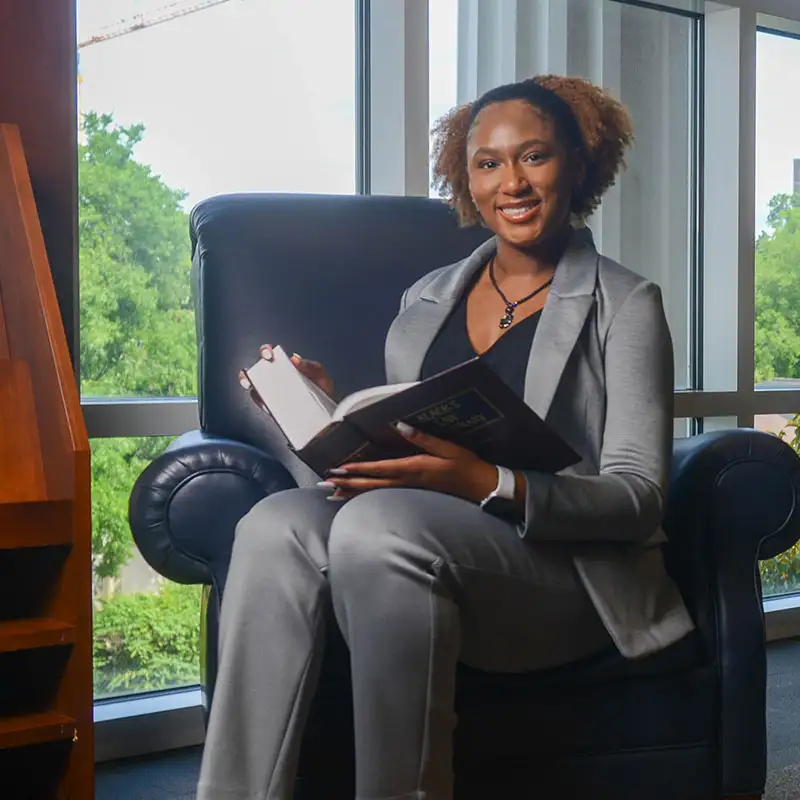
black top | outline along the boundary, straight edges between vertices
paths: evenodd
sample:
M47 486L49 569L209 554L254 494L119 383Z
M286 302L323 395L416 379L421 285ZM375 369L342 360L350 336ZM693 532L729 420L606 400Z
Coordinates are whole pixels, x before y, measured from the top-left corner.
M540 310L508 329L489 350L485 351L480 357L519 397L524 397L525 377L533 338L541 314ZM425 356L420 377L424 379L476 357L476 353L469 338L467 330L467 289L441 328Z

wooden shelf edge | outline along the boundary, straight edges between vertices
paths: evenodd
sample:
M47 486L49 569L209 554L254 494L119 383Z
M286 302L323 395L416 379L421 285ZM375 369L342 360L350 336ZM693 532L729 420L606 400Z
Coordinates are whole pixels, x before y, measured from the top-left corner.
M76 626L62 621L50 618L26 618L0 622L0 653L74 644L76 635Z
M0 749L7 749L63 740L73 738L75 734L75 719L55 711L49 711L17 716L0 718Z
M52 501L50 502L15 503L0 503L0 550L17 549L21 548L71 545L73 541L72 521L73 507L69 501Z

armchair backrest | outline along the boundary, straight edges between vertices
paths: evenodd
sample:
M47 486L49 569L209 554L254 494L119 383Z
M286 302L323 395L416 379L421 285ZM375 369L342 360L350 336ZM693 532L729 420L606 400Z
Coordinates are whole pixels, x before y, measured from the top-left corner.
M271 440L261 415L238 385L237 371L255 362L261 343L277 344L324 363L344 394L385 381L383 359L385 333L397 312L403 291L423 274L463 258L488 237L484 228L460 228L453 212L439 200L404 197L253 194L215 197L200 203L190 215L197 312L200 416L203 431L267 448Z

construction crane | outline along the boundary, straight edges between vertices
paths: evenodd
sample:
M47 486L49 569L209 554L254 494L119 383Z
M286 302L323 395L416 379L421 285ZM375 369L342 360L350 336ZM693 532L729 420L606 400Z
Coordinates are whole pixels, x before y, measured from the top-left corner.
M96 35L78 43L79 50L89 46L103 42L163 23L225 3L231 0L176 0L150 12L143 12L121 20L100 30Z

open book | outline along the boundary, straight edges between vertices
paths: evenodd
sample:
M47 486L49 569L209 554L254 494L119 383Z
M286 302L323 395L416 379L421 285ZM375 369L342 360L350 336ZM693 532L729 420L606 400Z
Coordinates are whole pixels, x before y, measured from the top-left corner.
M282 348L274 347L272 361L260 360L245 372L253 388L297 455L319 475L341 464L406 456L420 451L393 429L398 420L420 430L466 447L487 461L514 469L528 469L554 473L580 460L579 456L478 357L420 382L373 387L353 393L337 403L298 371Z

